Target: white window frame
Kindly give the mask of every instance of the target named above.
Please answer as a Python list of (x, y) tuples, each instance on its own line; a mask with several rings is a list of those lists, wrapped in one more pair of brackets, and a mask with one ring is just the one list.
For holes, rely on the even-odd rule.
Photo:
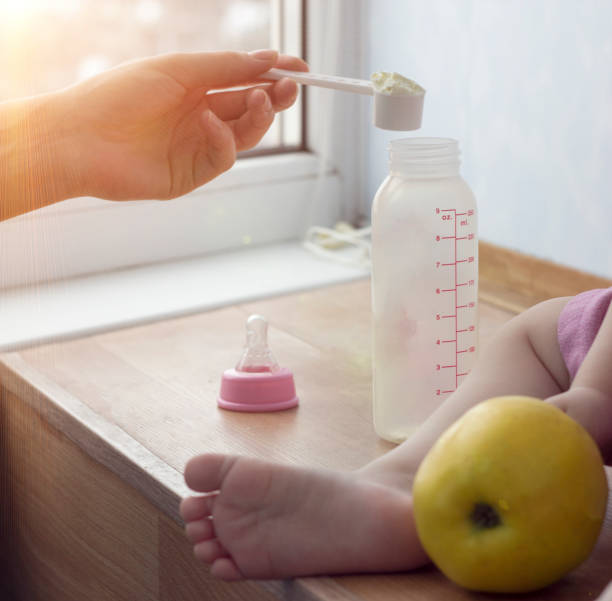
[[(310, 224), (333, 225), (339, 218), (355, 222), (365, 211), (365, 155), (364, 140), (369, 108), (358, 95), (342, 94), (340, 117), (323, 136), (317, 129), (317, 90), (306, 90), (307, 150), (241, 159), (226, 174), (181, 198), (169, 202), (143, 201), (115, 203), (89, 198), (72, 199), (0, 224), (0, 288), (9, 288), (163, 261), (239, 249), (249, 245), (260, 245), (301, 238)], [(336, 59), (333, 72), (356, 76), (363, 74), (365, 29), (363, 0), (306, 0), (307, 58), (313, 71), (330, 71), (327, 48), (331, 48)], [(302, 42), (285, 35), (285, 52), (300, 54)], [(168, 234), (167, 223), (173, 224), (172, 236)], [(294, 9), (301, 3), (288, 3)], [(323, 153), (327, 161), (319, 160)], [(330, 9), (335, 17), (330, 20)]]

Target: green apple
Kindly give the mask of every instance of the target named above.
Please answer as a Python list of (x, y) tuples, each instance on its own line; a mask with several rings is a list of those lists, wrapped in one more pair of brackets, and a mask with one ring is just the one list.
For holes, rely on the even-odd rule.
[(527, 592), (549, 585), (577, 566), (588, 557), (598, 537), (606, 510), (608, 487), (601, 455), (593, 440), (583, 428), (559, 409), (538, 399), (513, 396), (492, 399), (475, 406), (450, 427), (439, 439), (423, 461), (416, 475), (413, 488), (415, 521), (421, 542), (431, 559), (448, 578), (467, 589), (491, 592)]

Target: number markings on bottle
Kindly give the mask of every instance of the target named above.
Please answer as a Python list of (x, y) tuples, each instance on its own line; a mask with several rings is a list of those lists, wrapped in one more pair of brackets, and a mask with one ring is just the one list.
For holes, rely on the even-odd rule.
[(475, 309), (475, 301), (463, 302), (458, 304), (459, 289), (466, 287), (475, 287), (475, 279), (469, 279), (463, 282), (458, 282), (458, 266), (465, 264), (464, 268), (471, 264), (475, 266), (475, 256), (471, 255), (458, 257), (458, 243), (465, 240), (474, 241), (474, 234), (458, 235), (457, 227), (466, 227), (470, 225), (469, 217), (475, 215), (473, 210), (460, 212), (455, 209), (446, 209), (436, 208), (435, 212), (440, 216), (442, 222), (453, 222), (453, 235), (436, 234), (435, 239), (439, 243), (448, 240), (453, 240), (450, 250), (451, 257), (449, 262), (436, 261), (436, 269), (453, 267), (451, 287), (436, 288), (435, 292), (439, 295), (450, 293), (454, 294), (454, 301), (455, 314), (445, 314), (437, 313), (436, 320), (449, 319), (455, 319), (455, 337), (443, 340), (437, 338), (436, 345), (451, 343), (455, 344), (455, 364), (436, 364), (436, 370), (449, 369), (455, 369), (454, 388), (448, 389), (436, 389), (436, 395), (450, 394), (456, 390), (459, 385), (459, 378), (468, 375), (469, 371), (459, 371), (459, 355), (474, 353), (476, 349), (475, 344), (463, 349), (460, 345), (460, 334), (474, 332), (476, 324), (470, 324), (466, 327), (459, 328), (459, 311)]

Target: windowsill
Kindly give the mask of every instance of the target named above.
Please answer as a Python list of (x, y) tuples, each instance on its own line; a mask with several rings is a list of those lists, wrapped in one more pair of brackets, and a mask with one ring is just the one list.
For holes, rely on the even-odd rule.
[(340, 210), (342, 204), (340, 175), (327, 170), (321, 171), (321, 161), (310, 152), (296, 152), (239, 161), (232, 169), (205, 185), (179, 198), (164, 202), (147, 200), (114, 202), (93, 198), (72, 198), (0, 223), (0, 271), (3, 288), (24, 287), (33, 282), (53, 281), (81, 277), (86, 274), (116, 271), (147, 264), (158, 263), (227, 252), (240, 247), (248, 240), (253, 247), (301, 238), (307, 225), (314, 224), (331, 226), (343, 217)]
[(299, 242), (293, 241), (222, 254), (155, 264), (4, 291), (0, 297), (0, 351), (7, 351), (52, 341), (70, 338), (186, 314), (210, 310), (227, 305), (369, 277), (366, 269), (319, 258), (304, 249)]

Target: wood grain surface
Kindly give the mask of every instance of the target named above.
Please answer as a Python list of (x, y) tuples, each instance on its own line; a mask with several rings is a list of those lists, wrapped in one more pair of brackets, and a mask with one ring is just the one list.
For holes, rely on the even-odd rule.
[[(106, 596), (97, 588), (87, 599), (284, 599), (307, 600), (488, 599), (494, 596), (472, 595), (453, 586), (432, 567), (407, 574), (298, 579), (293, 581), (227, 584), (212, 581), (204, 568), (192, 561), (190, 547), (183, 538), (176, 507), (186, 490), (179, 479), (186, 461), (195, 454), (210, 452), (242, 454), (280, 462), (347, 470), (357, 468), (393, 447), (373, 432), (371, 417), (370, 296), (368, 280), (321, 289), (25, 350), (0, 356), (3, 433), (4, 466), (9, 452), (10, 478), (2, 480), (13, 512), (20, 517), (11, 535), (24, 563), (33, 565), (28, 601), (38, 599), (41, 588), (53, 591), (44, 601), (55, 601), (64, 586), (75, 595), (83, 591), (82, 574), (89, 574), (95, 585), (98, 568), (115, 596)], [(269, 341), (280, 364), (293, 369), (301, 406), (293, 410), (268, 414), (244, 414), (218, 410), (216, 400), (222, 371), (236, 364), (244, 343), (246, 318), (253, 313), (263, 314), (270, 323)], [(554, 587), (520, 599), (593, 599), (610, 577), (612, 527), (608, 524), (607, 534), (594, 556), (572, 575)], [(480, 337), (483, 342), (518, 309), (489, 300), (480, 304)], [(27, 541), (20, 534), (21, 524), (26, 523)]]
[(541, 259), (486, 242), (479, 241), (479, 275), (480, 281), (479, 296), (482, 301), (489, 302), (513, 312), (517, 313), (541, 301), (555, 297), (572, 296), (589, 289), (612, 287), (612, 279), (584, 272), (547, 260)]

